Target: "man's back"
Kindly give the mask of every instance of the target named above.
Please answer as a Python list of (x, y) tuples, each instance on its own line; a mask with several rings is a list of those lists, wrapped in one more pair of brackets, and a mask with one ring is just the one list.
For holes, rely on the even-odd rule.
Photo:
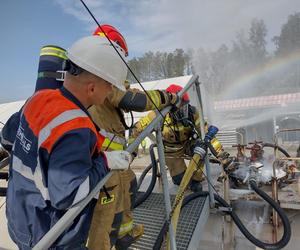
[[(31, 248), (56, 222), (68, 208), (86, 196), (90, 189), (90, 184), (98, 182), (105, 174), (104, 169), (92, 167), (90, 155), (94, 154), (95, 144), (99, 149), (101, 145), (97, 145), (97, 131), (88, 116), (76, 101), (67, 90), (45, 90), (37, 93), (26, 104), (20, 119), (20, 123), (13, 149), (7, 196), (7, 214), (9, 231), (12, 238), (22, 249)], [(69, 228), (60, 239), (59, 244), (63, 245), (67, 244), (70, 250), (73, 244), (77, 246), (80, 241), (84, 244), (90, 219), (93, 207), (90, 203), (78, 218), (82, 227), (78, 231), (78, 223), (74, 223), (74, 228)], [(89, 171), (94, 171), (94, 181), (90, 180)], [(79, 235), (75, 241), (71, 243), (70, 238), (75, 235)], [(81, 162), (75, 161), (79, 158)]]

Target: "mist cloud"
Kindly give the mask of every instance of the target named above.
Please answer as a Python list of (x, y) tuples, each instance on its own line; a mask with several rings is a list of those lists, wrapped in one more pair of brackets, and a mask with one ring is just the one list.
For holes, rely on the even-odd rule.
[[(231, 0), (224, 1), (222, 0), (191, 0), (187, 1), (177, 0), (143, 0), (137, 1), (133, 0), (123, 1), (85, 0), (86, 4), (88, 5), (95, 16), (99, 19), (101, 23), (109, 23), (119, 28), (126, 38), (129, 47), (133, 54), (143, 53), (149, 50), (165, 50), (170, 51), (176, 48), (186, 48), (190, 47), (195, 48), (202, 47), (208, 49), (215, 49), (222, 43), (229, 44), (234, 37), (237, 31), (244, 29), (248, 29), (253, 18), (263, 19), (268, 29), (268, 47), (272, 48), (271, 38), (279, 34), (281, 25), (287, 20), (287, 16), (300, 10), (300, 0), (294, 0), (285, 1), (279, 0), (253, 0), (249, 1)], [(71, 15), (83, 22), (89, 32), (95, 28), (94, 22), (82, 5), (79, 1), (67, 0), (57, 0), (56, 2), (66, 13)]]

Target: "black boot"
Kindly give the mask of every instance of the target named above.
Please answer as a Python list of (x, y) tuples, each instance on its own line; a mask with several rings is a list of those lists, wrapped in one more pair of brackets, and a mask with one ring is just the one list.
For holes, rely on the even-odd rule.
[(179, 186), (183, 177), (185, 173), (185, 171), (175, 176), (172, 176), (172, 181), (174, 184)]
[(200, 181), (198, 181), (192, 180), (190, 183), (190, 190), (195, 193), (197, 192), (201, 192), (202, 190), (202, 185)]

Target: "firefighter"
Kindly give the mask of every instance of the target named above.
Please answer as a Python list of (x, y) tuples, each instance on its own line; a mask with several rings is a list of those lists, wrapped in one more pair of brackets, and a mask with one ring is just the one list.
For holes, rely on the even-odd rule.
[[(110, 249), (114, 246), (118, 249), (126, 249), (144, 233), (143, 225), (133, 225), (132, 207), (134, 202), (137, 184), (134, 172), (130, 169), (120, 172), (115, 173), (105, 185), (106, 189), (109, 194), (110, 200), (106, 199), (106, 192), (101, 192), (97, 203), (95, 209), (89, 235), (88, 248), (92, 250), (100, 249), (103, 250)], [(152, 98), (152, 102), (145, 93), (137, 89), (131, 89), (128, 82), (124, 82), (125, 92), (115, 88), (102, 105), (94, 105), (88, 110), (94, 121), (101, 129), (101, 133), (106, 137), (103, 146), (103, 150), (122, 150), (126, 146), (125, 131), (128, 127), (125, 122), (124, 117), (124, 112), (133, 111), (141, 112), (155, 109), (153, 102), (160, 109), (170, 104), (174, 104), (177, 100), (177, 95), (166, 91), (156, 90), (148, 91), (148, 95)], [(109, 25), (102, 25), (100, 30), (99, 26), (93, 34), (103, 36), (103, 30), (107, 36), (121, 48), (122, 48), (124, 57), (128, 55), (128, 50), (126, 42), (123, 36), (113, 27)]]
[[(199, 114), (195, 107), (189, 104), (189, 97), (187, 93), (185, 93), (182, 98), (181, 107), (174, 109), (166, 115), (162, 130), (166, 161), (172, 180), (175, 185), (179, 185), (186, 169), (186, 165), (183, 157), (187, 155), (192, 156), (192, 146), (200, 133), (200, 119)], [(138, 136), (138, 134), (144, 130), (156, 116), (155, 112), (151, 111), (144, 117), (139, 120), (135, 125), (132, 135), (134, 137)], [(201, 181), (203, 177), (202, 176), (202, 172), (199, 171), (194, 174), (191, 182), (190, 183), (190, 189), (195, 192), (202, 191)], [(176, 84), (172, 84), (165, 90), (169, 93), (177, 94), (178, 92), (182, 90), (182, 87)]]
[[(127, 69), (112, 47), (108, 45), (106, 39), (90, 36), (81, 39), (74, 43), (68, 51), (67, 72), (62, 89), (39, 91), (31, 97), (23, 107), (12, 154), (7, 195), (7, 217), (9, 234), (20, 249), (32, 249), (37, 243), (64, 214), (71, 207), (86, 197), (90, 191), (105, 176), (109, 169), (121, 170), (128, 168), (132, 156), (126, 151), (100, 152), (104, 138), (97, 130), (88, 113), (87, 109), (90, 105), (103, 103), (106, 97), (112, 90), (112, 86), (123, 89), (123, 83), (127, 74)], [(85, 245), (95, 202), (91, 201), (77, 217), (71, 226), (64, 231), (51, 247), (51, 249), (86, 249)]]

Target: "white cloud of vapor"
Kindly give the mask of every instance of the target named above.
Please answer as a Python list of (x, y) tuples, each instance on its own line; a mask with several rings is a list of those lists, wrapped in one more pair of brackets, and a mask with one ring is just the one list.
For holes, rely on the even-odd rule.
[[(215, 49), (222, 43), (230, 44), (231, 40), (235, 37), (236, 32), (242, 29), (248, 29), (253, 18), (263, 19), (267, 26), (269, 32), (267, 37), (270, 48), (271, 46), (271, 38), (279, 34), (281, 26), (287, 20), (287, 16), (300, 10), (300, 0), (246, 0), (242, 1), (238, 0), (161, 0), (129, 0), (125, 1), (119, 0), (112, 1), (104, 0), (84, 0), (92, 12), (101, 23), (109, 23), (119, 28), (125, 36), (132, 55), (143, 53), (149, 50), (172, 50), (179, 47), (185, 48), (190, 47), (197, 48), (201, 46), (207, 49)], [(94, 29), (95, 25), (92, 19), (79, 1), (69, 0), (56, 0), (56, 3), (60, 5), (65, 12), (82, 21), (86, 28), (89, 32)]]

